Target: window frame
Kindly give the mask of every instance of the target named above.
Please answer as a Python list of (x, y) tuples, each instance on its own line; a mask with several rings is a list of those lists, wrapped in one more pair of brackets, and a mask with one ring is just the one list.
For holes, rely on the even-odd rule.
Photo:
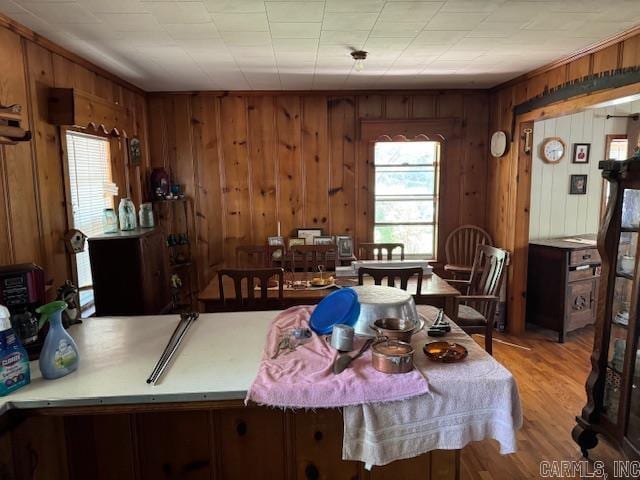
[[(628, 134), (607, 134), (605, 137), (605, 149), (604, 154), (605, 160), (609, 160), (609, 154), (611, 143), (615, 140), (628, 140)], [(603, 178), (602, 183), (600, 205), (600, 218), (603, 219), (606, 212), (607, 201), (608, 197), (608, 184), (607, 180)]]
[[(86, 129), (74, 127), (60, 127), (60, 148), (62, 153), (64, 180), (65, 207), (67, 219), (67, 230), (74, 229), (73, 205), (70, 179), (69, 162), (69, 150), (67, 144), (67, 133), (71, 132), (103, 139), (109, 144), (109, 151), (108, 160), (110, 164), (111, 174), (111, 181), (117, 184), (113, 161), (113, 137), (98, 131), (87, 131)], [(72, 279), (74, 283), (78, 288), (78, 301), (80, 298), (80, 292), (92, 289), (94, 286), (89, 286), (79, 287), (79, 281), (76, 254), (69, 253), (68, 256)], [(95, 304), (93, 301), (79, 306), (82, 313), (93, 310)], [(114, 196), (114, 209), (118, 199)]]
[[(436, 261), (438, 256), (438, 231), (440, 200), (440, 176), (441, 178), (440, 166), (443, 148), (444, 146), (442, 140), (432, 140), (425, 137), (418, 137), (414, 139), (405, 138), (379, 139), (372, 142), (373, 184), (372, 182), (373, 197), (372, 201), (373, 207), (373, 218), (371, 234), (375, 239), (375, 229), (379, 226), (394, 226), (399, 225), (432, 227), (433, 236), (431, 245), (432, 253), (417, 253), (405, 254), (405, 258), (413, 258), (426, 259)], [(376, 203), (380, 200), (375, 188), (377, 171), (377, 167), (405, 167), (409, 169), (413, 167), (422, 167), (433, 168), (434, 180), (433, 178), (434, 188), (433, 194), (408, 196), (405, 201), (409, 201), (417, 199), (431, 201), (433, 205), (433, 220), (430, 222), (378, 222), (376, 219)], [(424, 142), (435, 143), (436, 154), (433, 164), (415, 164), (407, 165), (377, 164), (375, 154), (377, 143), (419, 143)], [(390, 198), (394, 195), (388, 195)]]

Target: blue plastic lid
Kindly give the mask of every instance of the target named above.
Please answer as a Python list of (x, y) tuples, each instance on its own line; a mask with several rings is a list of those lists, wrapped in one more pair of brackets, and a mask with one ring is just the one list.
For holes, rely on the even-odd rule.
[(349, 288), (345, 288), (332, 293), (323, 299), (315, 308), (310, 318), (309, 325), (312, 330), (320, 335), (326, 335), (331, 333), (334, 325), (341, 324), (354, 325), (360, 313), (360, 306), (356, 292)]

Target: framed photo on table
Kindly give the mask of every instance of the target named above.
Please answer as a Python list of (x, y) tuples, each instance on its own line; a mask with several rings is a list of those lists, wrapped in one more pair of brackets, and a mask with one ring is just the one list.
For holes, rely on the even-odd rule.
[(289, 250), (292, 246), (306, 245), (305, 244), (305, 239), (303, 238), (289, 238), (288, 245)]
[(296, 237), (305, 239), (305, 245), (314, 245), (314, 237), (322, 236), (324, 231), (320, 228), (300, 228), (296, 230)]
[(352, 258), (354, 255), (353, 246), (353, 242), (351, 237), (347, 235), (336, 235), (336, 242), (338, 253), (339, 258)]
[(590, 143), (574, 143), (572, 163), (585, 164), (589, 162)]
[(316, 245), (330, 245), (335, 243), (334, 238), (333, 236), (317, 236), (313, 237), (313, 244)]
[(268, 245), (271, 246), (285, 246), (284, 238), (280, 236), (271, 236), (269, 237), (268, 238)]

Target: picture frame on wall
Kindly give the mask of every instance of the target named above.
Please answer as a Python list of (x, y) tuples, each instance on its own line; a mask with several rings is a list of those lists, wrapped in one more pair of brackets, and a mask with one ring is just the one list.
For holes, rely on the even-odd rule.
[(335, 243), (334, 241), (334, 237), (332, 236), (316, 236), (314, 237), (313, 238), (313, 244), (316, 245), (330, 245)]
[(132, 137), (129, 141), (129, 162), (131, 166), (141, 166), (142, 162), (141, 143), (138, 137)]
[(572, 195), (583, 195), (587, 193), (587, 174), (576, 174), (574, 175), (570, 175), (570, 189), (569, 193)]
[(573, 148), (573, 152), (572, 163), (581, 164), (585, 164), (589, 162), (590, 147), (590, 143), (575, 143)]
[(336, 242), (338, 253), (339, 258), (353, 258), (354, 256), (353, 241), (351, 236), (345, 235), (336, 235)]
[(323, 236), (323, 230), (320, 228), (298, 228), (296, 231), (296, 237), (305, 239), (305, 245), (314, 245), (314, 240), (313, 242), (314, 237)]

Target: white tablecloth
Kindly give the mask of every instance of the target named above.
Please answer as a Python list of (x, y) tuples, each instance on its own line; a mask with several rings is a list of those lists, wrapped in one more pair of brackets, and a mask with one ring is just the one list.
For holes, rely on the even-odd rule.
[[(516, 432), (522, 425), (521, 405), (515, 379), (509, 371), (489, 355), (458, 327), (452, 323), (452, 332), (440, 339), (427, 336), (426, 329), (413, 337), (412, 341), (415, 351), (414, 364), (428, 378), (430, 393), (406, 400), (381, 404), (368, 404), (344, 408), (343, 459), (361, 461), (368, 465), (383, 465), (399, 459), (414, 457), (434, 449), (460, 449), (470, 442), (492, 438), (500, 442), (500, 453), (505, 454), (516, 452)], [(469, 355), (463, 362), (452, 364), (435, 363), (427, 359), (421, 349), (427, 342), (444, 340), (461, 344), (467, 348)], [(429, 325), (438, 311), (434, 307), (418, 306), (419, 311), (429, 319)]]

